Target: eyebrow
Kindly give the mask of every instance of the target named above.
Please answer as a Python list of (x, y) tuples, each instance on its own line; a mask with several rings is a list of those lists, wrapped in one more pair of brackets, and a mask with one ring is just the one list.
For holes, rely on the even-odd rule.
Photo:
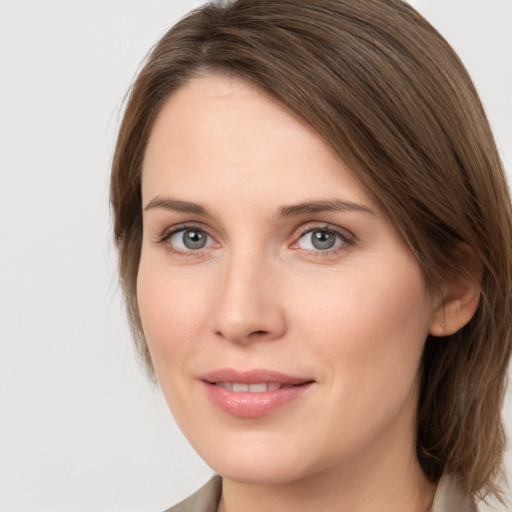
[(154, 208), (159, 208), (170, 211), (174, 211), (194, 214), (202, 216), (211, 216), (211, 213), (205, 208), (197, 203), (169, 198), (162, 198), (156, 195), (144, 208), (144, 212)]
[(277, 217), (287, 217), (305, 214), (312, 214), (321, 212), (340, 211), (352, 211), (366, 213), (373, 215), (375, 215), (373, 211), (364, 205), (348, 201), (334, 200), (309, 201), (281, 207), (277, 212)]
[[(330, 200), (308, 201), (285, 206), (278, 208), (275, 215), (277, 218), (290, 217), (300, 215), (334, 211), (352, 211), (366, 213), (375, 215), (373, 211), (362, 204), (334, 199)], [(144, 212), (154, 208), (159, 208), (170, 211), (174, 211), (194, 214), (202, 216), (213, 216), (206, 208), (199, 204), (192, 202), (156, 196), (144, 208)]]

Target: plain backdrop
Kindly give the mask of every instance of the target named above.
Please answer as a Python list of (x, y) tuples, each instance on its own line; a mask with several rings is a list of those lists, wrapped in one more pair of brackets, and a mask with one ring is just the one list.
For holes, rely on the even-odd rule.
[[(212, 473), (185, 442), (158, 392), (152, 390), (136, 363), (116, 278), (116, 259), (111, 239), (108, 199), (109, 165), (120, 115), (122, 99), (147, 51), (178, 18), (202, 2), (162, 0), (0, 0), (0, 512), (159, 512), (186, 496), (204, 482)], [(473, 77), (489, 115), (508, 173), (512, 172), (512, 0), (419, 0), (412, 2), (456, 48)], [(512, 430), (510, 391), (505, 412), (509, 434)], [(510, 451), (507, 471), (512, 475)]]

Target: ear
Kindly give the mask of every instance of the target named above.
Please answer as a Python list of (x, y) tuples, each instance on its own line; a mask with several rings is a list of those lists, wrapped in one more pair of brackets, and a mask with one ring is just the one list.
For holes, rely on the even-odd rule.
[(445, 284), (442, 297), (437, 301), (429, 331), (430, 336), (441, 337), (448, 336), (458, 331), (468, 323), (474, 315), (479, 304), (482, 276), (482, 271), (481, 264), (476, 262), (475, 254), (466, 245), (462, 249), (462, 253), (466, 256), (465, 260), (471, 264), (465, 266), (468, 271), (466, 275), (460, 274), (456, 274), (449, 282)]

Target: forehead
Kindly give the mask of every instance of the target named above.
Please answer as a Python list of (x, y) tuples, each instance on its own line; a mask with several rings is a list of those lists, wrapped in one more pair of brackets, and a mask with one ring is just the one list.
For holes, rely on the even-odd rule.
[[(333, 153), (329, 147), (314, 129), (276, 99), (259, 88), (239, 78), (218, 74), (209, 74), (194, 78), (175, 92), (167, 101), (161, 110), (153, 127), (144, 161), (144, 168), (150, 167), (154, 150), (161, 151), (171, 143), (174, 149), (190, 150), (189, 157), (197, 156), (208, 151), (215, 151), (216, 156), (221, 156), (221, 150), (225, 148), (224, 157), (228, 154), (232, 148), (250, 150), (257, 147), (261, 157), (257, 161), (269, 156), (270, 151), (273, 147), (270, 138), (279, 135), (280, 143), (289, 142), (295, 146), (294, 151), (287, 153), (290, 157), (304, 149), (314, 149), (327, 153)], [(241, 161), (244, 157), (244, 153), (238, 152)], [(283, 150), (281, 158), (287, 156)], [(233, 157), (236, 152), (231, 151)]]
[(207, 189), (210, 200), (213, 195), (212, 191), (222, 192), (227, 200), (234, 191), (249, 198), (264, 194), (265, 198), (283, 202), (277, 195), (287, 193), (289, 201), (310, 200), (310, 196), (321, 195), (323, 199), (335, 190), (352, 196), (351, 200), (368, 199), (368, 195), (354, 175), (332, 149), (313, 128), (272, 96), (243, 80), (223, 75), (207, 75), (193, 79), (174, 93), (164, 105), (153, 127), (144, 158), (142, 182), (143, 195), (146, 202), (158, 194), (178, 192), (190, 200), (197, 200), (197, 196)]

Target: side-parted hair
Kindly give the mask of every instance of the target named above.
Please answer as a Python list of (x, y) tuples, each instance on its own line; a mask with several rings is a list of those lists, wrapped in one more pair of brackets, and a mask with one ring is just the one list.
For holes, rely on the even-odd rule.
[(134, 339), (151, 376), (152, 365), (141, 322), (135, 293), (142, 237), (141, 170), (146, 146), (155, 120), (168, 97), (194, 77), (209, 73), (225, 73), (244, 79), (271, 94), (311, 125), (331, 146), (380, 203), (418, 259), (431, 293), (439, 294), (445, 282), (459, 274), (481, 282), (481, 298), (475, 315), (465, 327), (449, 337), (427, 338), (422, 361), (422, 378), (417, 417), (417, 454), (425, 474), (435, 482), (444, 471), (458, 476), (468, 496), (481, 497), (494, 493), (499, 499), (505, 436), (501, 416), (511, 346), (512, 250), (511, 206), (504, 172), (486, 116), (473, 84), (458, 56), (438, 32), (410, 6), (400, 0), (238, 0), (209, 3), (189, 14), (168, 31), (150, 53), (131, 90), (116, 145), (111, 178), (111, 201), (114, 218), (114, 232), (120, 260), (120, 276)]

